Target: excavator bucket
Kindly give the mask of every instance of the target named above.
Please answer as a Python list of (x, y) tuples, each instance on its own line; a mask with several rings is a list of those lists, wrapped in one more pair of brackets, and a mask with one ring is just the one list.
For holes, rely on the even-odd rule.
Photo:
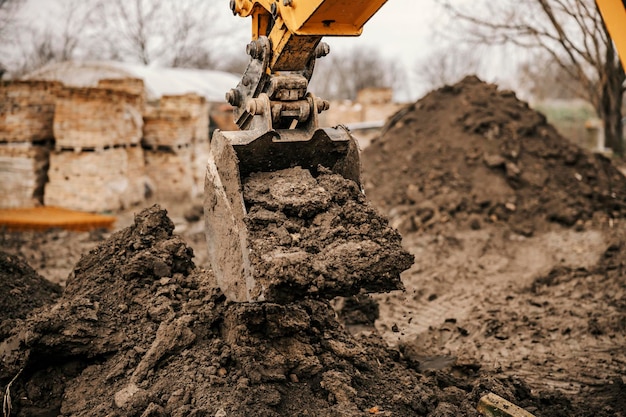
[(299, 130), (273, 130), (262, 132), (251, 130), (224, 132), (217, 130), (211, 139), (211, 153), (208, 161), (205, 188), (205, 229), (210, 260), (219, 285), (228, 299), (238, 302), (264, 301), (263, 293), (255, 280), (255, 274), (249, 258), (248, 230), (244, 221), (246, 214), (242, 184), (249, 175), (256, 172), (270, 172), (298, 166), (308, 170), (315, 176), (321, 166), (361, 185), (361, 171), (358, 144), (345, 127), (340, 126), (336, 128), (320, 128), (313, 131)]

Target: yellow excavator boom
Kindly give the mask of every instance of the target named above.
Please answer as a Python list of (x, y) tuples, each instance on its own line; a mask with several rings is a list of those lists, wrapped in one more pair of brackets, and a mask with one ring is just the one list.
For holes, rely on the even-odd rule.
[(387, 0), (241, 0), (232, 0), (230, 5), (234, 14), (244, 17), (252, 16), (252, 39), (256, 40), (261, 36), (267, 36), (272, 44), (272, 56), (269, 66), (272, 71), (295, 71), (303, 69), (314, 52), (322, 36), (357, 36), (361, 34), (365, 23), (380, 9)]
[(619, 55), (622, 61), (622, 65), (626, 66), (626, 0), (595, 0), (601, 13), (605, 24), (617, 49)]

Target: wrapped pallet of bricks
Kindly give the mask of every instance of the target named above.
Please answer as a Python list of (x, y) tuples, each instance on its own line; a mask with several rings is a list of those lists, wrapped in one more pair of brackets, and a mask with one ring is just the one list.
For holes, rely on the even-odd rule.
[(105, 88), (66, 88), (60, 94), (54, 119), (55, 150), (50, 156), (49, 181), (45, 189), (44, 204), (90, 212), (113, 211), (125, 208), (143, 200), (144, 193), (138, 191), (144, 187), (144, 175), (139, 174), (143, 167), (142, 149), (139, 145), (142, 134), (143, 119), (140, 108), (142, 102), (138, 95), (124, 91)]
[(152, 186), (152, 193), (156, 200), (165, 202), (187, 200), (193, 197), (196, 190), (194, 179), (192, 162), (194, 125), (190, 112), (183, 108), (163, 108), (161, 102), (149, 106), (144, 117), (144, 136), (142, 142), (144, 149), (146, 168), (146, 173)]
[(143, 121), (140, 96), (125, 91), (101, 88), (81, 88), (74, 87), (63, 89), (60, 93), (57, 102), (53, 125), (56, 149), (101, 149), (121, 145), (137, 144), (141, 141)]
[(146, 172), (150, 182), (153, 187), (151, 191), (152, 195), (156, 201), (165, 203), (170, 202), (181, 202), (189, 200), (193, 195), (195, 185), (193, 175), (191, 145), (183, 146), (175, 149), (162, 148), (154, 149), (144, 149), (145, 155)]
[(39, 206), (42, 202), (44, 185), (47, 177), (47, 171), (49, 160), (49, 147), (26, 142), (0, 143), (0, 193), (2, 197), (0, 201), (0, 208), (29, 208)]
[(44, 200), (46, 206), (56, 206), (80, 211), (95, 212), (114, 211), (124, 207), (125, 199), (131, 189), (129, 174), (129, 156), (126, 148), (119, 147), (102, 150), (95, 150), (75, 152), (64, 150), (53, 151), (50, 156), (49, 181), (46, 186)]
[(139, 109), (142, 113), (145, 111), (146, 101), (146, 93), (144, 81), (139, 78), (114, 78), (110, 79), (102, 79), (98, 81), (98, 87), (106, 89), (122, 91), (129, 93), (138, 97), (139, 101)]
[(191, 93), (183, 95), (166, 95), (161, 98), (160, 103), (161, 110), (184, 110), (189, 112), (193, 131), (191, 144), (193, 148), (192, 157), (194, 184), (194, 196), (202, 194), (207, 160), (209, 151), (209, 117), (210, 107), (205, 98), (196, 94)]
[(209, 137), (209, 106), (205, 98), (193, 93), (181, 95), (164, 95), (160, 100), (160, 108), (163, 110), (175, 110), (188, 112), (191, 118), (191, 123), (193, 127), (192, 138), (193, 142), (200, 141), (208, 141)]
[(62, 88), (62, 83), (49, 81), (14, 81), (0, 83), (0, 143), (15, 142), (36, 142), (53, 138), (52, 124), (55, 111), (55, 104), (58, 94)]
[(48, 164), (48, 156), (52, 145), (53, 135), (53, 120), (56, 98), (63, 85), (59, 82), (39, 81), (13, 81), (0, 83), (0, 196), (0, 208), (33, 207), (42, 204), (43, 194), (43, 185), (45, 181)]
[(133, 145), (125, 148), (127, 155), (127, 168), (128, 188), (122, 195), (122, 204), (124, 207), (128, 207), (141, 203), (146, 197), (146, 187), (149, 182), (146, 172), (145, 163), (145, 156), (143, 148), (139, 145)]
[(144, 115), (144, 122), (142, 143), (145, 148), (152, 149), (162, 148), (171, 149), (176, 149), (179, 147), (186, 147), (192, 143), (193, 133), (193, 126), (191, 117), (188, 111), (176, 109), (164, 109), (153, 106), (149, 106)]

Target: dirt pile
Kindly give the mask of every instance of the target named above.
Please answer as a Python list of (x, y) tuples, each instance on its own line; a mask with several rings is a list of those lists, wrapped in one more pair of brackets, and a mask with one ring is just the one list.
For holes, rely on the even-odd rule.
[(8, 334), (11, 328), (16, 325), (15, 320), (24, 319), (31, 311), (44, 305), (49, 304), (61, 294), (61, 288), (57, 285), (53, 284), (38, 274), (20, 257), (0, 251), (0, 340), (4, 339)]
[(515, 98), (514, 94), (469, 76), (458, 84), (435, 91), (391, 119), (381, 137), (363, 152), (367, 196), (378, 206), (388, 211), (393, 223), (405, 232), (404, 242), (416, 258), (414, 266), (402, 278), (407, 292), (373, 296), (379, 303), (380, 317), (375, 327), (388, 342), (398, 346), (406, 359), (422, 365), (453, 360), (457, 366), (479, 366), (481, 372), (522, 378), (534, 391), (555, 390), (587, 410), (586, 414), (624, 415), (626, 309), (623, 301), (626, 289), (625, 248), (623, 236), (626, 231), (626, 181), (609, 159), (582, 150), (557, 134), (543, 116)]
[(173, 224), (162, 210), (155, 206), (137, 215), (134, 225), (112, 235), (110, 239), (82, 257), (68, 280), (64, 295), (54, 304), (27, 319), (0, 346), (0, 386), (12, 399), (10, 415), (21, 416), (209, 416), (360, 416), (366, 414), (409, 416), (478, 416), (474, 408), (479, 397), (490, 390), (540, 415), (576, 415), (566, 401), (533, 396), (522, 382), (509, 378), (480, 377), (470, 369), (457, 368), (457, 377), (441, 371), (417, 371), (415, 363), (405, 361), (399, 352), (388, 348), (377, 336), (354, 338), (343, 330), (328, 302), (311, 299), (284, 305), (267, 303), (247, 304), (226, 303), (211, 273), (194, 268), (191, 251), (173, 231)]
[(348, 296), (357, 294), (362, 290), (369, 292), (386, 292), (403, 288), (400, 279), (400, 273), (412, 266), (413, 257), (401, 247), (401, 236), (388, 226), (387, 220), (381, 216), (365, 201), (365, 197), (355, 183), (331, 172), (323, 172), (315, 179), (308, 170), (297, 167), (277, 172), (252, 174), (244, 183), (244, 198), (248, 211), (246, 219), (250, 238), (250, 258), (258, 288), (265, 300), (282, 303), (301, 299), (306, 296), (322, 297), (328, 299), (338, 296)]
[(415, 231), (453, 220), (459, 225), (476, 229), (486, 222), (506, 222), (515, 232), (529, 236), (549, 222), (582, 227), (596, 216), (603, 219), (624, 217), (626, 213), (626, 179), (602, 156), (586, 152), (563, 138), (546, 121), (544, 116), (530, 109), (526, 103), (519, 101), (511, 91), (499, 91), (495, 85), (487, 84), (474, 77), (467, 77), (457, 84), (434, 91), (394, 116), (387, 125), (384, 134), (362, 152), (368, 197), (378, 206), (388, 210), (393, 221), (404, 231)]

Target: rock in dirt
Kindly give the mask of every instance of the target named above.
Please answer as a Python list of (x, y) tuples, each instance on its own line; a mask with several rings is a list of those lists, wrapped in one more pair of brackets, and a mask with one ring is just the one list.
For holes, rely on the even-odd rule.
[(244, 198), (248, 213), (245, 220), (248, 228), (250, 256), (255, 282), (251, 298), (282, 303), (297, 300), (307, 296), (329, 298), (354, 295), (362, 292), (385, 292), (401, 289), (400, 273), (412, 266), (413, 256), (402, 248), (400, 236), (376, 210), (368, 204), (357, 184), (337, 174), (324, 172), (315, 179), (308, 170), (297, 167), (276, 172), (252, 174), (244, 183)]
[[(478, 221), (507, 223), (513, 231), (528, 236), (552, 223), (570, 226), (601, 216), (605, 219), (626, 217), (626, 180), (607, 158), (585, 151), (559, 135), (543, 116), (515, 97), (513, 92), (499, 90), (496, 85), (484, 83), (475, 77), (467, 77), (458, 83), (432, 92), (391, 118), (380, 137), (363, 151), (363, 162), (368, 196), (375, 205), (391, 213), (392, 223), (405, 232), (427, 229), (450, 220), (461, 226), (477, 227)], [(426, 205), (435, 211), (425, 220), (421, 214)]]
[(534, 415), (493, 393), (489, 393), (480, 399), (477, 409), (480, 413), (486, 417), (534, 417)]

